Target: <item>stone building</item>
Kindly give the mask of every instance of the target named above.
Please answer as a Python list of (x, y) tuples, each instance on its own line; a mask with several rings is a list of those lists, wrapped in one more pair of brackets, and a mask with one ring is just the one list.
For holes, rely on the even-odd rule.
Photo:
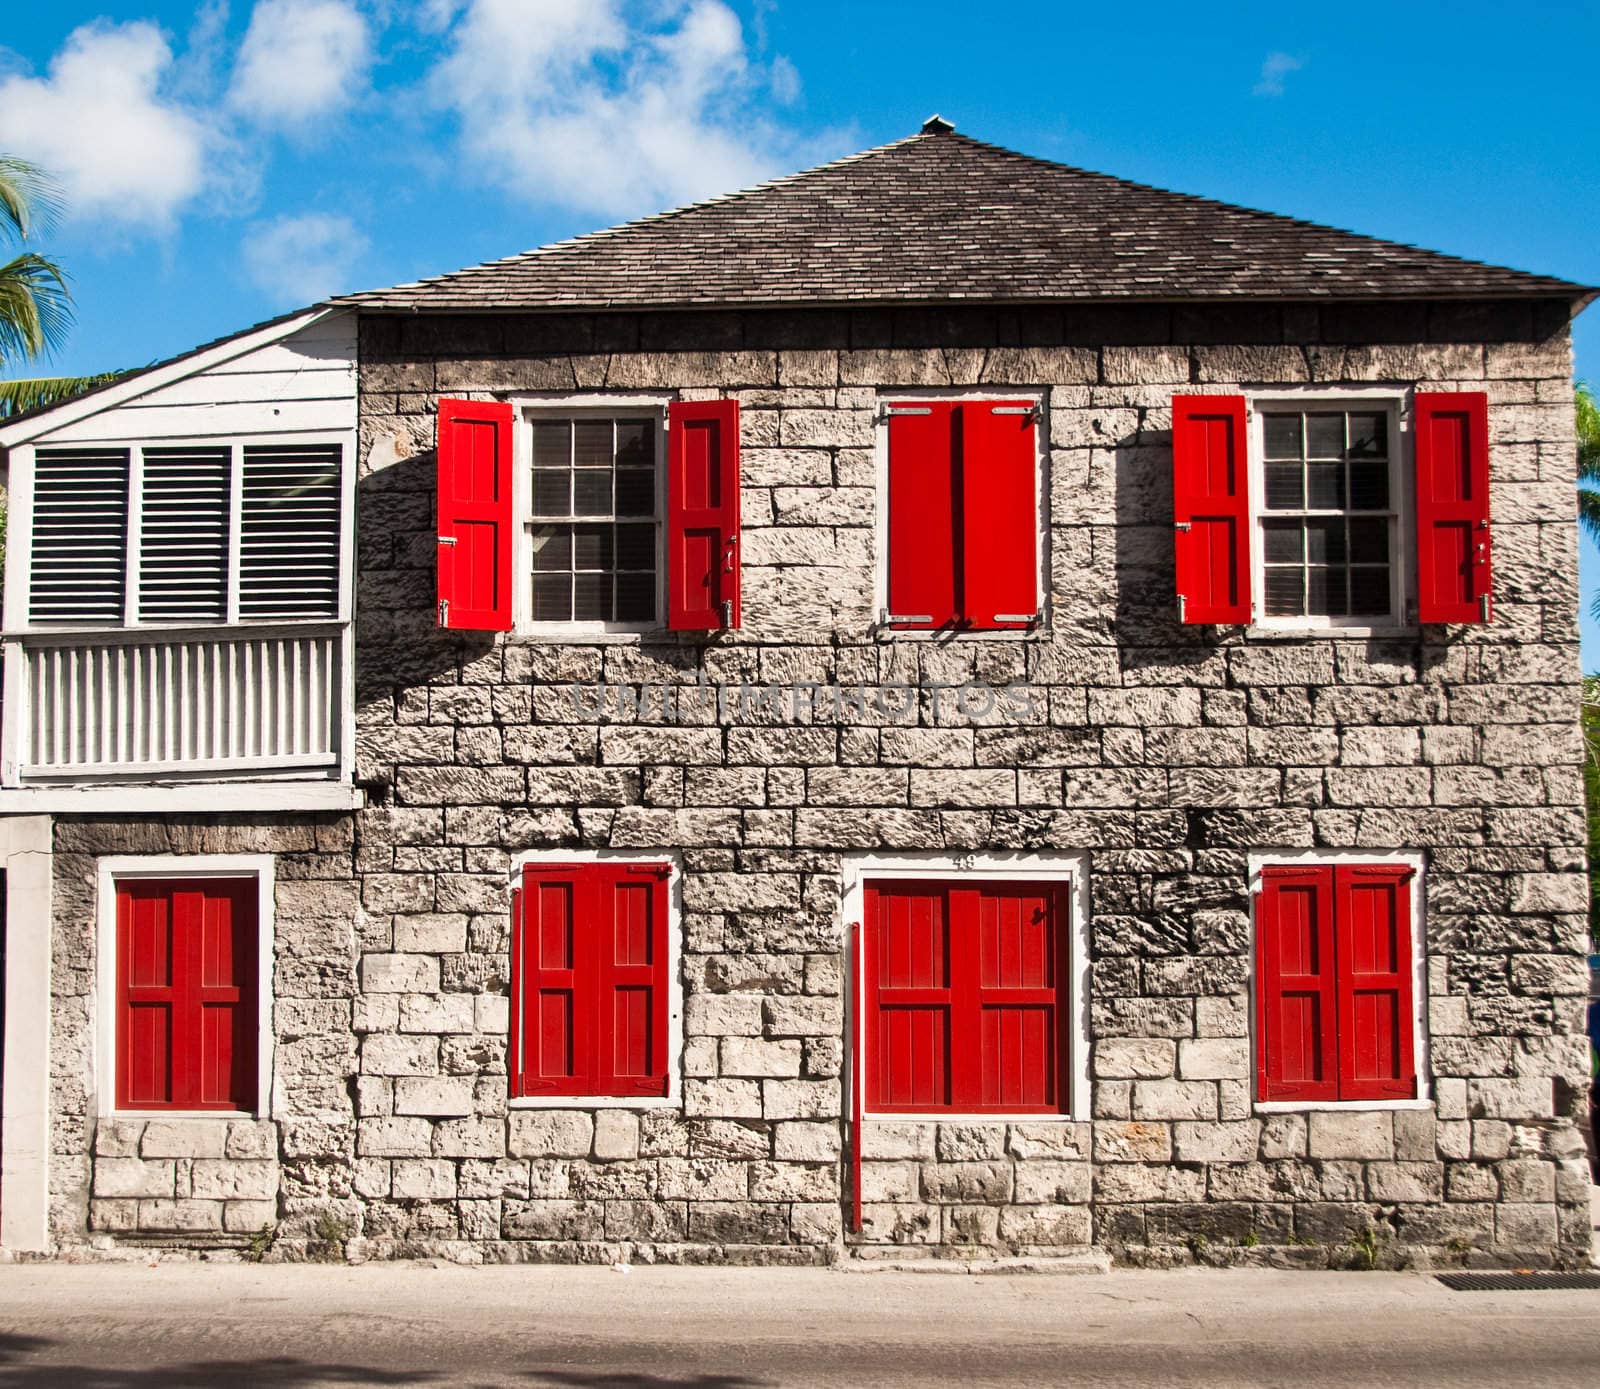
[(1582, 1131), (1585, 914), (1569, 323), (1593, 290), (1091, 174), (978, 143), (933, 120), (920, 134), (802, 175), (434, 280), (321, 304), (3, 428), (11, 496), (0, 805), (7, 897), (0, 1243), (19, 1249), (215, 1244), (470, 1260), (737, 1260), (1076, 1255), (1339, 1259), (1354, 1238), (1412, 1254), (1530, 1264), (1579, 1260), (1590, 1238)]

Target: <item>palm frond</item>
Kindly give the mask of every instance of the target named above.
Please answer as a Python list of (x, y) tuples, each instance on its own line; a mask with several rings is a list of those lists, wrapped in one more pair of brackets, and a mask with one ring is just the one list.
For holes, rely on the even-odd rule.
[(1579, 486), (1577, 497), (1577, 515), (1582, 533), (1600, 545), (1600, 492), (1589, 487)]
[(7, 381), (0, 381), (0, 421), (30, 410), (57, 404), (116, 380), (125, 375), (125, 371), (111, 371), (82, 377), (54, 377)]
[(1577, 476), (1580, 481), (1592, 480), (1600, 484), (1600, 405), (1590, 384), (1580, 380), (1575, 387), (1575, 420), (1577, 444)]
[(16, 239), (26, 239), (36, 231), (43, 232), (52, 228), (58, 219), (63, 205), (60, 187), (48, 174), (29, 162), (12, 156), (0, 155), (0, 228), (6, 228)]
[(72, 320), (71, 297), (64, 272), (53, 262), (35, 253), (25, 253), (0, 266), (0, 361), (33, 358), (60, 345)]

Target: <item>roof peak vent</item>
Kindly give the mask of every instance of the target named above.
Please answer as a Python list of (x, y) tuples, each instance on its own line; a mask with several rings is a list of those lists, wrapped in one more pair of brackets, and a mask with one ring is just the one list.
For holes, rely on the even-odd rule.
[(936, 113), (926, 119), (922, 124), (920, 133), (926, 135), (948, 134), (955, 132), (955, 125)]

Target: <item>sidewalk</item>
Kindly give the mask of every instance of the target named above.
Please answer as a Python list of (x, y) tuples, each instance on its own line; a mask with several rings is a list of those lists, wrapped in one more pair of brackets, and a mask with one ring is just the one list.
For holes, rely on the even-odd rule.
[(1077, 1276), (978, 1276), (755, 1269), (518, 1267), (138, 1264), (0, 1266), (0, 1386), (151, 1389), (155, 1386), (379, 1384), (753, 1387), (772, 1385), (1293, 1385), (1570, 1386), (1593, 1389), (1600, 1366), (1600, 1292), (1454, 1293), (1426, 1275), (1190, 1270)]

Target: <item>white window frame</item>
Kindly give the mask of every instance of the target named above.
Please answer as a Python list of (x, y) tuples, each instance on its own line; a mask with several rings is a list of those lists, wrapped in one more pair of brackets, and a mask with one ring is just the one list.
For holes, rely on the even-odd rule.
[[(97, 861), (95, 1066), (96, 1112), (104, 1119), (232, 1121), (271, 1118), (276, 1108), (273, 1081), (273, 1006), (272, 987), (275, 923), (274, 905), (275, 857), (271, 854), (107, 856)], [(257, 1087), (254, 1107), (238, 1110), (119, 1109), (116, 1104), (117, 960), (117, 881), (137, 878), (181, 879), (252, 878), (257, 884), (258, 939), (257, 946)]]
[[(600, 638), (629, 639), (666, 630), (667, 487), (669, 409), (676, 396), (660, 393), (576, 392), (559, 394), (517, 395), (509, 398), (515, 409), (513, 430), (515, 538), (513, 577), (513, 634), (529, 637), (562, 640)], [(532, 424), (543, 419), (613, 419), (624, 415), (657, 417), (655, 478), (656, 608), (653, 620), (638, 622), (569, 620), (535, 622), (532, 616), (533, 553), (530, 533), (535, 524), (561, 524), (561, 518), (548, 518), (536, 523), (532, 516)]]
[[(1415, 851), (1296, 850), (1281, 852), (1251, 852), (1247, 857), (1249, 891), (1249, 1083), (1253, 1110), (1258, 1113), (1430, 1110), (1435, 1106), (1426, 1016), (1428, 1007), (1425, 902), (1426, 855)], [(1258, 909), (1262, 888), (1263, 867), (1334, 867), (1351, 865), (1404, 866), (1413, 871), (1409, 894), (1412, 961), (1413, 1056), (1418, 1096), (1412, 1099), (1375, 1099), (1267, 1101), (1259, 1099), (1260, 978), (1258, 972)]]
[[(668, 1010), (666, 1073), (667, 1093), (662, 1096), (508, 1096), (510, 1110), (682, 1110), (683, 1102), (682, 1056), (684, 1039), (684, 994), (681, 974), (682, 896), (683, 867), (681, 853), (674, 851), (644, 852), (636, 850), (572, 850), (530, 850), (515, 857), (508, 876), (508, 891), (521, 887), (522, 869), (528, 865), (553, 864), (631, 864), (668, 866), (667, 903), (666, 1001)], [(507, 1034), (508, 1060), (512, 1036), (520, 1021), (511, 1007)], [(514, 951), (519, 924), (513, 920), (511, 942)], [(506, 1081), (508, 1093), (511, 1081), (508, 1064)]]
[[(1075, 852), (946, 854), (930, 853), (845, 856), (841, 861), (841, 921), (860, 932), (864, 918), (864, 884), (871, 881), (947, 880), (953, 883), (970, 882), (1050, 881), (1067, 883), (1073, 918), (1067, 935), (1068, 1017), (1059, 1024), (1069, 1027), (1069, 1073), (1063, 1077), (1069, 1103), (1065, 1113), (969, 1114), (951, 1110), (922, 1113), (873, 1112), (862, 1095), (862, 1120), (886, 1123), (1078, 1123), (1091, 1119), (1090, 1061), (1091, 1037), (1089, 1010), (1090, 928), (1089, 855)], [(843, 1090), (846, 1115), (854, 1112), (850, 1088), (865, 1056), (865, 978), (848, 978), (846, 988), (848, 1002), (846, 1074)]]
[[(878, 640), (962, 641), (981, 640), (1049, 640), (1051, 617), (1049, 422), (1050, 392), (1044, 387), (1005, 389), (990, 386), (979, 389), (961, 388), (896, 390), (881, 386), (877, 391), (874, 454), (875, 497), (874, 516), (873, 631)], [(1037, 567), (1035, 603), (1036, 621), (1025, 629), (960, 631), (903, 629), (889, 623), (889, 407), (893, 404), (915, 404), (919, 402), (991, 402), (1026, 401), (1036, 409), (1034, 492)]]
[[(1248, 487), (1251, 535), (1251, 633), (1266, 636), (1315, 632), (1355, 638), (1415, 631), (1416, 580), (1415, 501), (1411, 391), (1394, 387), (1365, 388), (1285, 387), (1247, 393)], [(1387, 415), (1392, 520), (1390, 539), (1390, 616), (1270, 616), (1265, 613), (1265, 570), (1263, 522), (1275, 516), (1299, 514), (1271, 512), (1265, 507), (1264, 414), (1277, 410), (1383, 410)]]

